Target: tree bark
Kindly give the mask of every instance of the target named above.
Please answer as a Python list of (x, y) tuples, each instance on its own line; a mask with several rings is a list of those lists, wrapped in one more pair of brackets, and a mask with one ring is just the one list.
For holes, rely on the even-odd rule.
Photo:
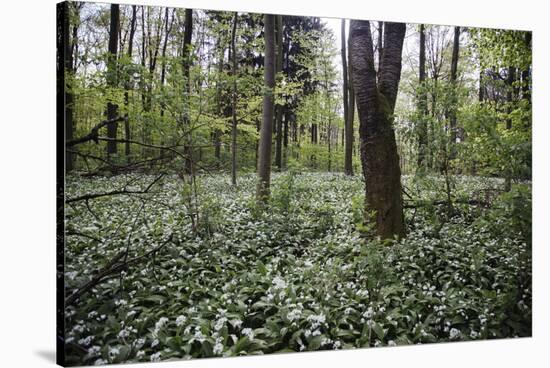
[(237, 70), (236, 47), (236, 34), (237, 28), (238, 14), (239, 13), (235, 12), (234, 17), (231, 38), (232, 60), (232, 105), (232, 170), (231, 168), (232, 176), (232, 185), (236, 186), (237, 182), (236, 175), (236, 169), (237, 161), (236, 157), (237, 141), (237, 115), (236, 111), (237, 107)]
[[(129, 41), (128, 46), (128, 50), (127, 54), (129, 59), (132, 63), (133, 44), (134, 40), (136, 20), (137, 14), (137, 6), (133, 4), (132, 9), (132, 17), (130, 27)], [(130, 132), (129, 115), (126, 111), (124, 124), (125, 136), (125, 157), (128, 162), (131, 152), (130, 143), (127, 141), (131, 140)], [(130, 82), (131, 76), (126, 76), (127, 81), (125, 88), (125, 93), (124, 97), (127, 111), (129, 107), (129, 91), (131, 88), (131, 84)]]
[[(282, 151), (283, 129), (282, 125), (283, 107), (281, 104), (277, 104), (275, 108), (276, 114), (275, 118), (276, 122), (276, 140), (275, 159), (275, 163), (279, 171), (283, 170), (282, 169)], [(276, 26), (276, 67), (275, 74), (282, 72), (283, 55), (282, 34), (282, 16), (278, 14), (275, 18)]]
[[(115, 88), (117, 84), (117, 60), (118, 40), (120, 16), (119, 4), (112, 4), (110, 14), (109, 50), (108, 57), (107, 82), (110, 88)], [(107, 120), (115, 119), (117, 115), (118, 107), (116, 104), (109, 102), (107, 106)], [(116, 139), (117, 133), (117, 124), (112, 123), (107, 126), (107, 137), (109, 138)], [(108, 155), (115, 154), (117, 153), (117, 146), (116, 141), (109, 141), (107, 144), (107, 151)]]
[(342, 19), (341, 24), (341, 51), (343, 75), (343, 96), (344, 118), (344, 134), (345, 138), (344, 143), (345, 144), (344, 151), (344, 170), (346, 175), (353, 175), (352, 160), (353, 136), (353, 131), (350, 123), (350, 104), (349, 91), (348, 74), (346, 44), (346, 36), (345, 27), (346, 23), (345, 19)]
[(374, 62), (373, 44), (369, 21), (351, 20), (351, 58), (350, 63), (352, 70), (360, 122), (361, 160), (365, 180), (366, 200), (365, 206), (367, 221), (374, 220), (376, 224), (376, 233), (383, 239), (405, 236), (403, 214), (399, 160), (394, 131), (392, 127), (393, 115), (401, 72), (401, 56), (406, 28), (404, 23), (385, 23), (384, 44), (378, 82)]
[(428, 150), (428, 128), (426, 119), (428, 114), (427, 92), (425, 83), (426, 75), (426, 50), (425, 27), (422, 23), (420, 29), (419, 62), (419, 82), (418, 105), (418, 119), (417, 123), (418, 137), (418, 150), (417, 167), (421, 172), (427, 168)]
[[(185, 12), (184, 37), (182, 55), (183, 62), (182, 64), (185, 88), (184, 86), (184, 101), (182, 121), (183, 123), (183, 129), (189, 130), (190, 116), (190, 88), (191, 84), (190, 77), (191, 55), (191, 50), (193, 19), (193, 13), (192, 9), (186, 9)], [(192, 150), (190, 146), (191, 141), (190, 132), (186, 132), (186, 138), (187, 142), (184, 150), (186, 155), (185, 166), (185, 170), (187, 174), (192, 174)]]
[(265, 56), (264, 54), (264, 87), (262, 123), (260, 133), (260, 139), (258, 151), (258, 180), (256, 197), (259, 203), (266, 203), (269, 198), (270, 194), (271, 157), (272, 137), (274, 106), (274, 97), (273, 92), (275, 85), (275, 34), (274, 30), (275, 16), (267, 14), (264, 17)]
[[(70, 30), (71, 4), (70, 2), (65, 2), (60, 5), (62, 8), (62, 13), (61, 35), (62, 49), (58, 54), (63, 56), (63, 60), (60, 59), (63, 70), (59, 73), (62, 77), (58, 83), (62, 84), (64, 100), (64, 114), (65, 136), (65, 142), (73, 141), (74, 133), (74, 96), (71, 89), (68, 85), (68, 80), (74, 72), (73, 67), (73, 54), (71, 44)], [(73, 170), (74, 166), (74, 157), (73, 153), (66, 151), (65, 154), (65, 172), (67, 173)]]
[(456, 26), (454, 29), (454, 35), (452, 55), (450, 75), (451, 93), (451, 105), (449, 110), (450, 138), (450, 159), (454, 159), (456, 155), (456, 151), (455, 146), (457, 138), (457, 112), (458, 106), (457, 76), (459, 53), (460, 27)]

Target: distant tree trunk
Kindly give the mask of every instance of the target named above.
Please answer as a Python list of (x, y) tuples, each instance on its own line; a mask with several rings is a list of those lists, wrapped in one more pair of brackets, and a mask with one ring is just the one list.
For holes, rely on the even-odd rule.
[[(216, 110), (217, 116), (222, 116), (222, 75), (224, 63), (225, 55), (225, 50), (223, 44), (222, 35), (220, 35), (217, 41), (218, 45), (218, 65), (216, 85)], [(221, 161), (221, 139), (222, 131), (217, 128), (214, 131), (214, 146), (215, 150), (214, 155), (220, 165)]]
[[(165, 31), (162, 49), (161, 54), (161, 67), (160, 86), (163, 91), (166, 78), (166, 55), (168, 43), (168, 39), (171, 31), (174, 19), (174, 13), (170, 22), (169, 15), (169, 8), (165, 8)], [(164, 101), (161, 105), (160, 116), (163, 117), (164, 115), (165, 106)]]
[(479, 102), (483, 102), (485, 98), (484, 88), (483, 83), (483, 69), (481, 69), (479, 75), (479, 91), (478, 98)]
[[(190, 77), (191, 55), (192, 30), (193, 24), (193, 13), (192, 9), (186, 9), (185, 12), (184, 35), (182, 55), (183, 61), (183, 73), (185, 86), (184, 95), (183, 118), (182, 116), (183, 128), (185, 130), (189, 130), (190, 116), (190, 88), (191, 84)], [(189, 131), (185, 133), (187, 142), (184, 149), (186, 157), (185, 162), (185, 170), (187, 174), (192, 174), (192, 158), (193, 152), (190, 146), (191, 140), (190, 133)]]
[[(110, 14), (109, 48), (107, 71), (107, 82), (110, 88), (115, 88), (117, 85), (117, 60), (118, 40), (120, 17), (119, 5), (115, 4), (112, 4)], [(107, 120), (115, 119), (117, 116), (118, 105), (109, 102), (107, 106)], [(111, 123), (107, 125), (107, 136), (112, 139), (116, 139), (117, 133), (117, 123)], [(115, 154), (117, 153), (117, 143), (114, 141), (107, 141), (107, 151), (108, 155)]]
[[(531, 103), (530, 84), (530, 75), (529, 66), (527, 66), (521, 73), (522, 85), (521, 89), (522, 93), (522, 98), (530, 103)], [(526, 32), (525, 35), (525, 41), (526, 45), (530, 50), (531, 48), (532, 36), (532, 32)]]
[(428, 128), (426, 119), (428, 114), (427, 92), (425, 82), (426, 76), (426, 72), (425, 68), (426, 64), (426, 50), (425, 27), (422, 23), (420, 29), (419, 62), (419, 82), (418, 105), (418, 120), (417, 124), (418, 134), (418, 150), (417, 167), (420, 171), (424, 171), (427, 167), (428, 149)]
[(350, 105), (349, 90), (348, 75), (347, 60), (345, 27), (346, 23), (345, 19), (342, 19), (341, 24), (341, 50), (343, 74), (343, 95), (344, 117), (345, 148), (344, 149), (344, 170), (346, 175), (353, 175), (352, 159), (353, 137), (353, 132), (350, 120), (350, 115), (349, 111), (351, 107)]
[(403, 216), (401, 178), (395, 135), (392, 126), (392, 120), (401, 72), (401, 56), (406, 28), (405, 23), (385, 23), (384, 46), (379, 73), (380, 77), (378, 83), (374, 62), (373, 44), (369, 21), (351, 20), (351, 58), (350, 63), (356, 95), (360, 121), (361, 159), (365, 181), (367, 220), (375, 220), (377, 234), (384, 239), (404, 236), (405, 232)]
[[(276, 114), (275, 121), (276, 119), (276, 142), (275, 159), (275, 163), (279, 171), (283, 170), (282, 169), (282, 147), (283, 129), (282, 125), (283, 107), (281, 104), (277, 104), (275, 108)], [(282, 70), (283, 56), (283, 47), (282, 40), (283, 42), (282, 31), (282, 16), (278, 14), (275, 18), (276, 26), (276, 68), (275, 72), (279, 74)]]
[[(63, 70), (58, 73), (63, 78), (57, 83), (62, 84), (62, 86), (64, 101), (64, 114), (65, 136), (65, 142), (72, 141), (74, 134), (74, 96), (72, 92), (72, 88), (68, 88), (68, 80), (74, 71), (73, 68), (73, 55), (70, 36), (70, 21), (71, 13), (70, 9), (72, 5), (70, 2), (65, 2), (60, 4), (62, 14), (60, 15), (62, 22), (60, 31), (61, 41), (61, 48), (57, 52), (62, 56), (61, 65)], [(71, 152), (65, 151), (65, 172), (67, 173), (73, 170), (74, 166), (74, 156)]]
[(451, 105), (449, 111), (450, 137), (450, 159), (454, 159), (456, 155), (456, 151), (455, 146), (457, 138), (457, 110), (458, 106), (457, 85), (457, 74), (459, 55), (459, 50), (460, 28), (456, 26), (454, 29), (454, 35), (452, 55), (450, 75), (451, 93)]
[(232, 61), (232, 88), (233, 86), (232, 95), (232, 162), (232, 185), (236, 186), (237, 182), (236, 175), (237, 158), (236, 154), (237, 144), (237, 115), (236, 111), (237, 107), (237, 71), (236, 48), (236, 33), (237, 29), (238, 13), (235, 11), (231, 37)]
[[(510, 114), (513, 108), (512, 104), (514, 100), (514, 89), (513, 84), (515, 80), (516, 75), (516, 71), (514, 67), (509, 67), (507, 74), (507, 90), (508, 116), (506, 120), (506, 129), (511, 131), (512, 127), (512, 120)], [(511, 173), (506, 171), (505, 176), (505, 190), (510, 192), (511, 188)]]
[[(130, 27), (130, 31), (128, 45), (128, 60), (132, 61), (133, 46), (134, 40), (137, 11), (137, 6), (133, 4), (132, 9), (132, 17)], [(130, 132), (129, 115), (126, 111), (124, 122), (125, 136), (125, 156), (128, 163), (131, 152), (130, 144), (129, 140), (131, 139)], [(125, 104), (127, 111), (129, 107), (129, 91), (131, 88), (131, 84), (130, 79), (133, 77), (129, 75), (126, 78), (125, 92), (124, 96)]]
[(267, 14), (264, 17), (265, 56), (264, 54), (264, 78), (265, 90), (263, 98), (263, 112), (259, 146), (258, 151), (258, 172), (257, 199), (259, 203), (265, 203), (269, 199), (270, 193), (271, 157), (272, 136), (274, 108), (275, 67), (275, 34), (274, 30), (275, 16)]

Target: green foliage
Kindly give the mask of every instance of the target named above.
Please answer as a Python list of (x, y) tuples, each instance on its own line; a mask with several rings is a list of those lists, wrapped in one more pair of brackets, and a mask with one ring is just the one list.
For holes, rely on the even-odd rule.
[[(468, 205), (436, 232), (428, 214), (431, 210), (407, 210), (406, 219), (416, 218), (405, 239), (384, 246), (375, 240), (366, 240), (360, 225), (363, 184), (360, 179), (333, 174), (291, 172), (274, 175), (272, 186), (273, 199), (268, 210), (256, 215), (248, 204), (255, 198), (256, 175), (247, 175), (240, 178), (238, 187), (228, 190), (228, 178), (224, 175), (200, 177), (197, 205), (200, 220), (198, 229), (192, 228), (181, 182), (175, 177), (167, 177), (158, 184), (162, 189), (143, 196), (110, 196), (90, 201), (90, 209), (81, 201), (67, 208), (66, 282), (68, 294), (84, 283), (116, 254), (129, 245), (129, 257), (135, 257), (158, 245), (171, 233), (174, 239), (162, 252), (123, 272), (120, 276), (99, 285), (76, 305), (66, 309), (68, 363), (73, 364), (92, 364), (100, 359), (104, 362), (127, 362), (256, 354), (288, 351), (317, 350), (487, 339), (531, 335), (531, 261), (527, 230), (530, 226), (530, 191), (527, 186), (514, 186), (512, 191), (500, 197), (490, 209), (480, 213)], [(147, 176), (127, 175), (110, 178), (84, 179), (70, 175), (67, 184), (67, 198), (106, 190), (116, 183), (119, 187), (130, 181), (135, 189), (143, 188), (152, 178)], [(456, 184), (457, 195), (473, 198), (498, 184), (498, 179), (459, 177)], [(406, 177), (405, 184), (413, 194), (415, 188), (425, 193), (424, 200), (437, 199), (443, 178), (433, 178), (429, 184)]]

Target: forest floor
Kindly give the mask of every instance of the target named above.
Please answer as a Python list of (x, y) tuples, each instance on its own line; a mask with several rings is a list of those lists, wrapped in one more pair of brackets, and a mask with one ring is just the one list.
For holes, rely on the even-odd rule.
[[(127, 262), (66, 308), (67, 365), (114, 362), (159, 360), (309, 350), (317, 350), (531, 336), (531, 285), (530, 184), (515, 185), (511, 193), (500, 194), (503, 180), (464, 176), (452, 177), (453, 211), (448, 211), (443, 177), (404, 178), (407, 236), (398, 242), (382, 243), (369, 235), (369, 224), (362, 224), (364, 188), (361, 178), (328, 173), (290, 173), (274, 174), (271, 202), (267, 210), (258, 209), (254, 201), (256, 175), (239, 176), (237, 187), (232, 189), (228, 175), (201, 176), (196, 187), (186, 185), (176, 176), (161, 177), (146, 194), (127, 193), (71, 202), (66, 205), (65, 277), (68, 296), (90, 280), (118, 254), (118, 263)], [(154, 176), (132, 174), (88, 179), (69, 175), (65, 191), (68, 200), (90, 193), (111, 192), (114, 188), (140, 192), (155, 180)]]

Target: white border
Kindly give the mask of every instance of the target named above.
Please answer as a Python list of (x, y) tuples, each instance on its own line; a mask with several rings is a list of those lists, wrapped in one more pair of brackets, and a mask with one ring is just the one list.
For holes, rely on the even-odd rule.
[[(0, 262), (0, 366), (5, 367), (44, 367), (53, 365), (55, 339), (55, 0), (13, 0), (4, 2), (0, 11), (0, 89), (1, 93), (0, 130)], [(273, 367), (292, 366), (313, 367), (354, 366), (391, 367), (395, 366), (416, 367), (541, 367), (548, 364), (548, 347), (550, 342), (549, 303), (550, 261), (544, 209), (549, 206), (547, 161), (550, 117), (547, 110), (550, 103), (550, 40), (548, 13), (543, 1), (466, 0), (447, 2), (432, 0), (355, 1), (289, 0), (266, 1), (258, 0), (175, 0), (131, 1), (119, 0), (125, 3), (264, 12), (474, 26), (500, 27), (533, 30), (534, 64), (534, 135), (534, 337), (529, 339), (447, 344), (334, 352), (306, 353), (223, 359), (209, 359), (139, 365), (145, 367)]]

